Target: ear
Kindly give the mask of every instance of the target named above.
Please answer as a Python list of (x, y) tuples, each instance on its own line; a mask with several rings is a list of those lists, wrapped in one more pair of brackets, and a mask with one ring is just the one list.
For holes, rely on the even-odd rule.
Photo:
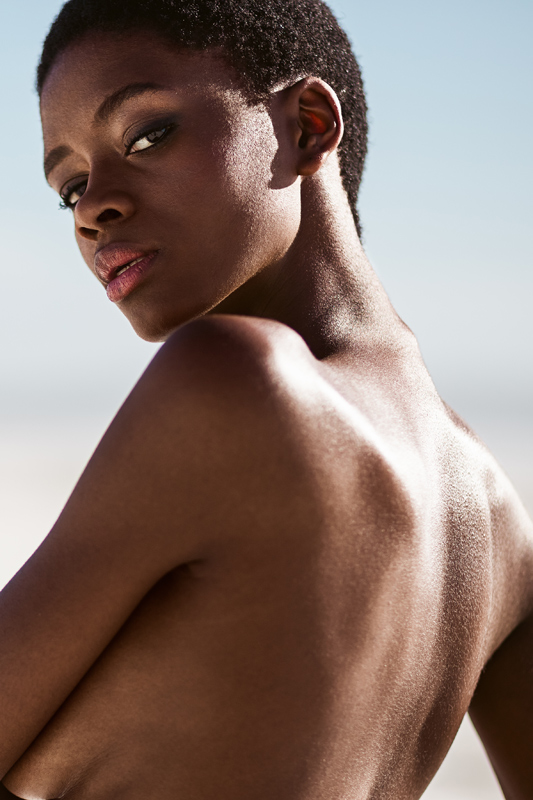
[(335, 92), (327, 83), (317, 78), (306, 78), (294, 85), (290, 90), (294, 93), (291, 104), (297, 116), (297, 124), (299, 129), (298, 142), (298, 175), (307, 176), (315, 174), (320, 168), (330, 154), (336, 150), (342, 138), (343, 132), (343, 121), (340, 103)]

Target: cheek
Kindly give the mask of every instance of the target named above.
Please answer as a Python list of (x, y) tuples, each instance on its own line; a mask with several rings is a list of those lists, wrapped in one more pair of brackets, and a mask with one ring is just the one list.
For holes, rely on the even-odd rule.
[(282, 161), (269, 117), (266, 121), (241, 122), (230, 127), (224, 136), (187, 142), (187, 147), (180, 150), (159, 176), (155, 194), (159, 223), (165, 218), (165, 232), (172, 231), (176, 252), (187, 261), (192, 258), (188, 271), (191, 279), (205, 280), (204, 286), (226, 294), (253, 274), (283, 256), (298, 232), (300, 221), (300, 180)]
[(96, 243), (89, 241), (85, 238), (80, 236), (75, 227), (75, 239), (79, 250), (84, 261), (94, 275), (94, 256), (96, 248)]
[(233, 216), (232, 223), (240, 233), (243, 252), (268, 262), (275, 260), (283, 255), (294, 239), (299, 229), (301, 209), (300, 198), (300, 179), (282, 156), (269, 118), (261, 124), (256, 122), (255, 126), (244, 127), (221, 152), (222, 169), (225, 176), (226, 203)]

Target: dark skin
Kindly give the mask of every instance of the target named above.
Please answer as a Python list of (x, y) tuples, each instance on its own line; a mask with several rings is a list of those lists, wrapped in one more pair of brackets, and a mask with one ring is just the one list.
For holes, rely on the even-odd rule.
[[(23, 798), (297, 800), (418, 798), (436, 771), (469, 707), (509, 799), (533, 797), (530, 672), (533, 668), (533, 526), (508, 481), (486, 450), (440, 400), (422, 361), (415, 338), (397, 316), (361, 248), (340, 178), (336, 151), (342, 136), (342, 114), (334, 91), (313, 76), (276, 89), (265, 106), (247, 103), (237, 77), (218, 54), (176, 53), (153, 35), (92, 36), (64, 52), (44, 84), (42, 107), (45, 153), (57, 156), (48, 181), (73, 207), (76, 235), (83, 257), (105, 287), (94, 257), (107, 245), (125, 242), (158, 255), (133, 289), (115, 301), (139, 335), (165, 343), (107, 431), (54, 528), (36, 553), (0, 595), (0, 772), (8, 789)], [(153, 86), (126, 98), (105, 117), (101, 103), (128, 84)]]

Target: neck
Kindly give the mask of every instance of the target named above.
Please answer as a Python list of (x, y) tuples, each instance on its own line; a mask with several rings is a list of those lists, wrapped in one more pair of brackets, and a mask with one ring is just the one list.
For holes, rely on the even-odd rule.
[(365, 254), (356, 231), (354, 220), (336, 167), (337, 175), (324, 175), (303, 181), (301, 223), (297, 236), (289, 250), (282, 259), (253, 278), (214, 309), (215, 313), (239, 314), (274, 319), (292, 328), (301, 335), (317, 359), (324, 359), (359, 347), (363, 338), (395, 332), (402, 325)]

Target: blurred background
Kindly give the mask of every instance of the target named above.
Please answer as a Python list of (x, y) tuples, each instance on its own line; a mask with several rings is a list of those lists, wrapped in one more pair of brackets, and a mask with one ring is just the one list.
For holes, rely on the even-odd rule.
[[(517, 486), (530, 512), (533, 508), (533, 315), (530, 310), (533, 285), (531, 238), (533, 163), (531, 151), (533, 51), (530, 40), (533, 21), (532, 0), (335, 0), (330, 4), (349, 34), (363, 70), (370, 111), (370, 150), (360, 203), (367, 252), (399, 312), (418, 337), (424, 357), (441, 394), (487, 442)], [(0, 586), (4, 584), (33, 551), (53, 523), (104, 430), (156, 349), (137, 339), (83, 263), (73, 243), (71, 214), (58, 210), (58, 199), (44, 182), (37, 98), (33, 90), (34, 70), (46, 29), (62, 4), (57, 0), (21, 0), (0, 6), (1, 125), (0, 130), (0, 219), (3, 256), (0, 304)], [(494, 800), (503, 797), (468, 720), (435, 780), (424, 796), (425, 800)]]

